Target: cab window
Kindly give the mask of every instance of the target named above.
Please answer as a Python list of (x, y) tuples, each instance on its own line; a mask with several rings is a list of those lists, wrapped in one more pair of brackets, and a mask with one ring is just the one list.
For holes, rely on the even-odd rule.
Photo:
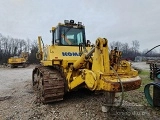
[(83, 34), (81, 33), (83, 33), (82, 30), (83, 29), (69, 28), (63, 28), (61, 37), (61, 41), (62, 45), (78, 45), (83, 42)]

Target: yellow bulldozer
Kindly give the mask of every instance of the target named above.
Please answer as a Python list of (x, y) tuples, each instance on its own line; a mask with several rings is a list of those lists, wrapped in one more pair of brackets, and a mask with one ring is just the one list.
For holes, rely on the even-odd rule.
[(27, 66), (28, 62), (28, 52), (21, 52), (20, 56), (18, 56), (10, 57), (8, 60), (8, 64), (9, 64), (11, 68), (15, 68), (19, 66), (22, 66), (23, 68)]
[(56, 27), (52, 27), (51, 31), (52, 35), (52, 44), (44, 46), (43, 41), (41, 36), (38, 36), (38, 42), (39, 50), (35, 57), (41, 60), (40, 65), (36, 66), (33, 70), (32, 75), (32, 79), (34, 90), (38, 91), (37, 97), (41, 103), (48, 103), (63, 100), (65, 93), (82, 88), (86, 88), (94, 92), (98, 92), (98, 91), (102, 92), (107, 93), (108, 98), (105, 100), (111, 105), (113, 105), (115, 98), (115, 93), (119, 92), (123, 92), (138, 89), (141, 84), (141, 79), (138, 74), (138, 71), (133, 69), (130, 62), (121, 59), (122, 52), (117, 50), (117, 48), (113, 49), (114, 50), (109, 50), (108, 44), (108, 40), (105, 38), (97, 38), (94, 45), (88, 40), (86, 40), (85, 33), (85, 27), (81, 22), (75, 23), (74, 20), (65, 20), (64, 23), (59, 23)]

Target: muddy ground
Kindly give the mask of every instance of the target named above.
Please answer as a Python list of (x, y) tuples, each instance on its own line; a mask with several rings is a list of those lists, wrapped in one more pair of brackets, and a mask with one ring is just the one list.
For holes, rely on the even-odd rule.
[[(96, 95), (91, 92), (85, 90), (81, 90), (74, 92), (70, 93), (65, 96), (63, 101), (57, 102), (51, 104), (43, 105), (36, 102), (36, 93), (33, 91), (31, 79), (32, 70), (35, 66), (31, 65), (26, 68), (13, 68), (15, 69), (7, 68), (0, 68), (0, 120), (39, 120), (37, 119), (44, 120), (85, 120), (83, 119), (90, 120), (104, 120), (111, 119), (115, 120), (123, 119), (127, 120), (144, 119), (144, 120), (149, 119), (158, 119), (160, 116), (158, 109), (152, 108), (147, 104), (145, 105), (131, 99), (137, 96), (139, 100), (144, 98), (143, 93), (139, 94), (136, 90), (127, 94), (132, 94), (129, 100), (124, 98), (124, 101), (122, 107), (118, 108), (115, 107), (111, 109), (111, 112), (107, 113), (103, 113), (101, 109), (101, 101), (103, 97), (102, 95)], [(133, 63), (133, 65), (142, 69), (149, 70), (149, 66), (144, 63)]]

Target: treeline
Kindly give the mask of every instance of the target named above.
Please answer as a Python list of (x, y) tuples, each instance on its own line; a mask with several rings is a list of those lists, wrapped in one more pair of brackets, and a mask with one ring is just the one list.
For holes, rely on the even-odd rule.
[(0, 64), (7, 63), (8, 58), (15, 56), (19, 56), (21, 53), (22, 52), (27, 52), (29, 53), (28, 60), (29, 63), (39, 63), (39, 60), (36, 59), (36, 53), (38, 50), (37, 42), (36, 41), (32, 41), (29, 39), (26, 40), (22, 39), (14, 38), (7, 36), (7, 37), (2, 35), (1, 33), (0, 35)]
[(116, 46), (118, 50), (122, 51), (122, 59), (134, 60), (136, 56), (140, 56), (142, 54), (139, 52), (139, 48), (140, 46), (139, 41), (136, 40), (132, 41), (131, 45), (127, 44), (129, 43), (124, 43), (117, 41), (116, 42), (114, 41), (110, 43), (110, 48), (113, 49), (114, 49)]
[[(37, 40), (32, 41), (29, 39), (23, 40), (25, 39), (20, 39), (14, 38), (7, 36), (7, 37), (0, 34), (0, 64), (7, 63), (7, 61), (9, 57), (18, 56), (22, 53), (20, 52), (29, 52), (28, 62), (32, 64), (33, 63), (39, 63), (39, 61), (40, 60), (36, 59), (36, 54), (38, 50)], [(115, 49), (116, 46), (118, 50), (122, 51), (122, 59), (134, 60), (136, 56), (140, 56), (155, 57), (159, 57), (160, 55), (160, 53), (159, 53), (154, 50), (149, 53), (150, 54), (145, 55), (145, 53), (149, 50), (145, 50), (142, 52), (139, 51), (140, 46), (139, 41), (135, 40), (133, 40), (130, 45), (128, 43), (124, 43), (117, 41), (116, 42), (114, 41), (110, 43), (110, 49)]]
[(139, 41), (135, 40), (133, 40), (130, 45), (128, 43), (124, 43), (117, 41), (116, 42), (114, 41), (110, 43), (110, 49), (114, 49), (116, 46), (118, 50), (122, 51), (122, 59), (126, 59), (134, 61), (136, 56), (151, 57), (160, 57), (160, 53), (155, 50), (150, 51), (147, 55), (146, 53), (152, 48), (148, 49), (141, 51), (143, 52), (139, 51), (140, 46)]

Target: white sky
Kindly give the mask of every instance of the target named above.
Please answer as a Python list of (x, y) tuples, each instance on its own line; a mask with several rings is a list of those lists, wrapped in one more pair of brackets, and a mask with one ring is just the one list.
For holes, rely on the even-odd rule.
[(149, 49), (159, 44), (160, 44), (160, 9), (159, 4), (160, 6), (160, 0), (0, 0), (0, 33), (3, 35), (8, 35), (15, 38), (29, 39), (33, 40), (37, 39), (37, 35), (41, 35), (45, 44), (51, 44), (51, 34), (49, 31), (52, 26), (56, 26), (59, 22), (63, 22), (66, 19), (74, 19), (76, 22), (81, 21), (86, 27), (86, 38), (90, 40), (94, 43), (95, 40), (99, 37), (104, 37), (108, 39), (109, 43), (113, 41), (119, 41), (123, 43), (128, 42), (126, 43), (131, 43), (132, 40), (138, 40), (140, 43), (140, 50)]

